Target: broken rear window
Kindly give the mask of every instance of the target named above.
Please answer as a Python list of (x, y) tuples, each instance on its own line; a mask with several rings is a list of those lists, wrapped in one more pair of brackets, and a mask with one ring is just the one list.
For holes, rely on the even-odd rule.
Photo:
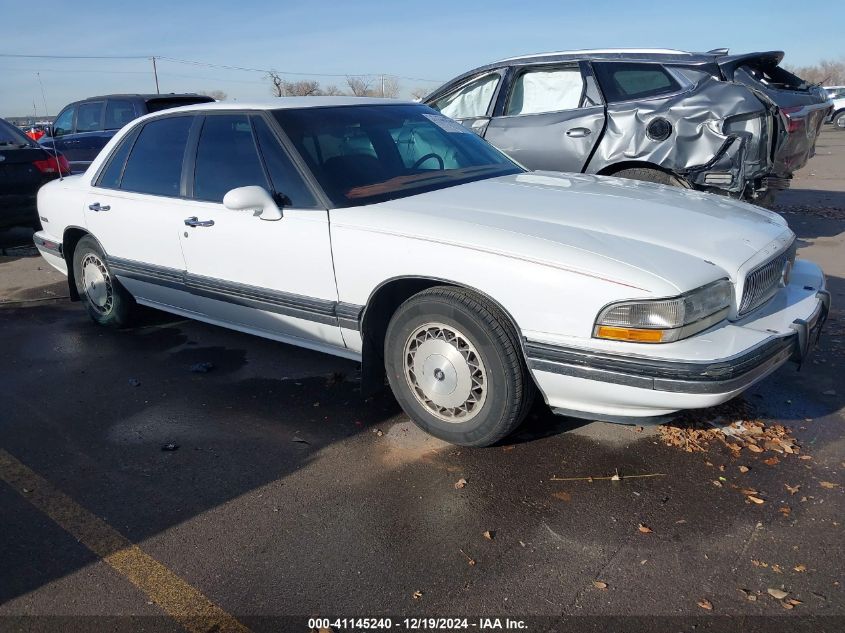
[(645, 63), (610, 62), (594, 62), (594, 68), (607, 101), (616, 102), (644, 98), (648, 98), (679, 91), (681, 87), (675, 79), (659, 64)]

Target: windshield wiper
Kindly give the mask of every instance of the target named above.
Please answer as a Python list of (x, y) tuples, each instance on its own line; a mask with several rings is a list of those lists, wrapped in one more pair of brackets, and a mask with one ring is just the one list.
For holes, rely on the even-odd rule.
[(437, 171), (431, 174), (418, 174), (398, 176), (382, 182), (356, 187), (349, 190), (345, 195), (349, 199), (363, 198), (392, 191), (397, 191), (433, 181), (453, 180), (477, 174), (486, 171), (502, 169), (501, 165), (483, 165), (485, 166), (470, 167), (458, 169)]

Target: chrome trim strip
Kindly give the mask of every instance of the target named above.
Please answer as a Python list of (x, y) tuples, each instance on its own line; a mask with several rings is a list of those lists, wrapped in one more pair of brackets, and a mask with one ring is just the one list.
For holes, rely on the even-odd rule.
[(36, 234), (33, 237), (33, 241), (36, 247), (39, 251), (63, 258), (63, 247), (61, 242), (54, 242), (41, 237)]
[(108, 257), (108, 263), (116, 276), (173, 288), (195, 295), (243, 306), (348, 329), (359, 330), (359, 317), (365, 306), (300, 295), (192, 274), (186, 271), (139, 262), (116, 257)]
[(658, 391), (690, 393), (724, 393), (746, 386), (788, 360), (794, 351), (796, 338), (795, 333), (785, 336), (773, 337), (765, 342), (735, 356), (717, 361), (675, 361), (560, 347), (537, 342), (526, 341), (526, 347), (529, 367), (535, 370)]

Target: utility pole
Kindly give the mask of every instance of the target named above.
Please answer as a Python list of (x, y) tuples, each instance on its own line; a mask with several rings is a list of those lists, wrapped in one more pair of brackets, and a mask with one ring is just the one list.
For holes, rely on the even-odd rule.
[(381, 95), (383, 99), (385, 96), (385, 76), (383, 73), (381, 76), (381, 90), (382, 94)]
[(156, 59), (154, 55), (151, 59), (152, 61), (153, 73), (154, 73), (156, 88), (156, 93), (160, 95), (159, 83), (157, 74)]

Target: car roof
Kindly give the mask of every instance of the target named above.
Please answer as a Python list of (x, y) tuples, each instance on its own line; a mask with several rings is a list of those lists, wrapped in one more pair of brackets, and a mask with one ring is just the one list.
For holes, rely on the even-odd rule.
[(648, 48), (609, 48), (605, 49), (579, 49), (531, 54), (506, 58), (493, 63), (507, 63), (528, 60), (533, 61), (548, 58), (575, 58), (579, 59), (592, 58), (629, 58), (644, 59), (655, 57), (662, 59), (669, 57), (675, 58), (680, 57), (687, 60), (691, 57), (699, 58), (703, 61), (713, 59), (715, 53), (695, 53), (674, 49)]
[(165, 93), (161, 94), (151, 93), (116, 93), (93, 96), (78, 100), (77, 102), (95, 100), (119, 98), (128, 99), (150, 100), (157, 99), (186, 98), (203, 98), (214, 99), (206, 95), (202, 95), (197, 93)]
[(227, 101), (192, 104), (169, 109), (154, 114), (160, 114), (200, 110), (204, 111), (217, 110), (268, 110), (350, 106), (359, 105), (420, 105), (414, 102), (389, 98), (349, 97), (351, 96), (298, 96), (296, 97), (280, 97), (265, 101)]

